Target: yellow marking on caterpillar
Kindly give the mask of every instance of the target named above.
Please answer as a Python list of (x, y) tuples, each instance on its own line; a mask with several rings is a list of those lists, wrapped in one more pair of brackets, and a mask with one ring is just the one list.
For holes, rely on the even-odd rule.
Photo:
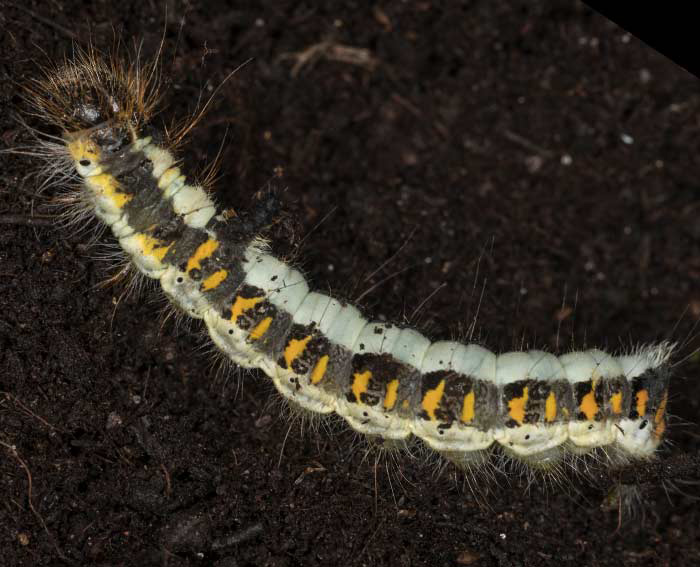
[(208, 291), (217, 287), (226, 279), (228, 275), (228, 270), (222, 269), (215, 272), (209, 276), (202, 282), (201, 287), (202, 291)]
[(667, 404), (668, 396), (668, 391), (666, 391), (658, 408), (655, 414), (654, 421), (654, 428), (653, 433), (656, 438), (659, 439), (661, 438), (664, 432), (666, 427), (666, 423), (664, 417), (665, 412)]
[(618, 414), (622, 413), (622, 393), (623, 392), (619, 391), (611, 396), (610, 400), (611, 406), (613, 413)]
[(585, 395), (582, 399), (579, 407), (580, 411), (584, 414), (587, 420), (593, 420), (599, 409), (598, 405), (595, 400), (595, 394), (596, 382), (594, 379), (591, 384), (591, 388), (590, 392)]
[(201, 262), (212, 255), (214, 251), (218, 248), (219, 242), (214, 239), (210, 238), (200, 245), (192, 256), (188, 260), (186, 270), (188, 273), (194, 269), (202, 270)]
[(475, 394), (473, 389), (469, 393), (464, 396), (461, 417), (461, 421), (464, 423), (470, 423), (474, 419), (475, 415)]
[(87, 179), (87, 184), (96, 192), (98, 192), (109, 199), (117, 208), (121, 208), (133, 198), (134, 196), (126, 193), (118, 192), (120, 186), (118, 181), (112, 175), (105, 173), (92, 176)]
[(249, 336), (250, 340), (258, 340), (266, 333), (270, 326), (272, 321), (272, 317), (267, 317), (261, 321), (251, 332)]
[(355, 397), (356, 402), (360, 403), (361, 394), (366, 392), (368, 387), (369, 381), (372, 376), (372, 372), (368, 370), (362, 373), (354, 373), (353, 378), (352, 391)]
[(311, 375), (311, 384), (318, 384), (324, 377), (329, 359), (329, 355), (324, 355), (319, 359), (314, 368)]
[(153, 257), (160, 261), (162, 261), (172, 244), (164, 245), (164, 242), (147, 234), (139, 233), (136, 236), (143, 255)]
[(437, 418), (435, 412), (438, 408), (444, 392), (445, 386), (445, 381), (443, 378), (434, 389), (428, 391), (424, 396), (422, 402), (422, 408), (428, 415), (431, 420), (436, 420)]
[(256, 305), (264, 300), (266, 298), (262, 297), (245, 298), (241, 296), (237, 296), (234, 303), (231, 308), (231, 315), (230, 320), (235, 323), (240, 316), (246, 311), (252, 308)]
[(553, 422), (556, 418), (557, 414), (557, 408), (556, 397), (553, 391), (550, 392), (545, 403), (545, 421), (549, 423)]
[(527, 402), (529, 398), (529, 387), (525, 386), (523, 389), (523, 393), (521, 397), (511, 399), (508, 403), (510, 417), (521, 426), (525, 418), (525, 410)]
[(94, 161), (99, 160), (100, 154), (98, 147), (93, 142), (83, 138), (79, 138), (68, 143), (67, 148), (73, 160), (77, 162), (83, 159), (88, 159)]
[(644, 416), (646, 413), (646, 406), (649, 399), (649, 395), (647, 389), (642, 389), (637, 392), (636, 397), (636, 408), (637, 412), (640, 417)]
[(308, 335), (302, 339), (291, 339), (285, 349), (283, 354), (287, 367), (291, 368), (292, 363), (302, 354), (306, 347), (312, 336)]
[(396, 404), (398, 391), (399, 381), (398, 379), (394, 379), (387, 384), (386, 392), (383, 404), (385, 410), (392, 410)]

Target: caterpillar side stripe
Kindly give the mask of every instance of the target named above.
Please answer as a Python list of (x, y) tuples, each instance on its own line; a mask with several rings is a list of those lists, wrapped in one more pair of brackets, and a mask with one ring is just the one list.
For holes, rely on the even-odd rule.
[(202, 319), (214, 344), (236, 365), (262, 370), (288, 402), (316, 414), (338, 414), (356, 431), (385, 447), (402, 447), (412, 436), (461, 467), (483, 464), (496, 446), (514, 460), (539, 468), (553, 467), (568, 455), (579, 455), (601, 448), (606, 454), (622, 460), (651, 459), (664, 439), (672, 344), (664, 342), (616, 355), (593, 349), (556, 356), (540, 350), (495, 354), (482, 346), (449, 341), (432, 342), (414, 329), (366, 319), (354, 305), (312, 290), (301, 271), (274, 256), (266, 242), (241, 217), (222, 214), (204, 188), (190, 183), (176, 161), (168, 136), (151, 125), (160, 97), (157, 65), (108, 59), (91, 48), (29, 84), (26, 97), (34, 115), (61, 131), (61, 143), (47, 142), (47, 160), (65, 160), (78, 180), (82, 197), (97, 218), (109, 228), (135, 267), (145, 276), (158, 281), (171, 303), (194, 319)]

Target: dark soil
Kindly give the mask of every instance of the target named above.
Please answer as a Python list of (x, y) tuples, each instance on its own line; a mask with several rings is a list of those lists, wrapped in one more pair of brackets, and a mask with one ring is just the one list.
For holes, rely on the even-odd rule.
[[(303, 267), (317, 287), (355, 300), (376, 317), (411, 323), (433, 338), (468, 337), (476, 317), (475, 338), (495, 350), (531, 347), (560, 351), (594, 345), (614, 350), (669, 337), (682, 342), (672, 388), (670, 442), (657, 464), (595, 474), (592, 482), (570, 477), (562, 488), (515, 479), (481, 487), (481, 505), (451, 466), (438, 474), (420, 458), (378, 459), (341, 428), (304, 430), (280, 416), (277, 394), (260, 374), (217, 373), (200, 328), (162, 324), (161, 298), (154, 290), (122, 300), (122, 287), (99, 287), (109, 270), (83, 235), (58, 228), (50, 210), (51, 191), (37, 195), (36, 161), (24, 156), (0, 154), (0, 563), (4, 565), (270, 565), (480, 565), (697, 565), (700, 560), (700, 508), (697, 501), (700, 389), (696, 323), (700, 317), (700, 118), (698, 80), (578, 2), (382, 2), (371, 8), (355, 2), (163, 2), (0, 2), (0, 148), (14, 148), (28, 139), (11, 115), (21, 108), (17, 84), (38, 74), (36, 63), (70, 54), (72, 40), (109, 47), (116, 33), (127, 46), (142, 40), (144, 54), (154, 54), (165, 29), (166, 120), (191, 112), (202, 89), (206, 97), (231, 71), (251, 58), (217, 93), (211, 110), (181, 155), (193, 172), (214, 158), (226, 133), (217, 196), (222, 205), (248, 208), (257, 190), (277, 187), (285, 212), (273, 235), (280, 249)], [(619, 524), (620, 494), (639, 494), (641, 504)]]

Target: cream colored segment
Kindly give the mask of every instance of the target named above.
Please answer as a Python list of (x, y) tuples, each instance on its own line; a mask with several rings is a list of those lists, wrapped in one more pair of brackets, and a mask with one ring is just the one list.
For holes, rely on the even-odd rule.
[(167, 199), (171, 199), (182, 189), (186, 186), (186, 178), (183, 174), (174, 178), (167, 185), (163, 191), (163, 196)]
[(566, 373), (564, 368), (559, 359), (550, 353), (542, 351), (532, 350), (527, 352), (528, 356), (530, 357), (531, 363), (528, 373), (531, 379), (543, 381), (553, 381), (566, 379)]
[(216, 214), (216, 208), (213, 204), (184, 215), (184, 221), (189, 227), (196, 228), (204, 228)]
[(174, 156), (167, 150), (153, 144), (149, 144), (143, 148), (144, 155), (151, 161), (153, 166), (152, 175), (157, 179), (159, 179), (167, 169), (171, 168), (175, 161)]
[(310, 324), (314, 320), (313, 316), (317, 305), (321, 299), (328, 297), (319, 293), (311, 291), (304, 299), (292, 316), (294, 323), (305, 326)]
[(347, 304), (342, 305), (335, 318), (330, 325), (326, 337), (331, 341), (350, 350), (351, 350), (363, 328), (364, 328), (367, 322), (356, 307)]
[(623, 371), (622, 366), (614, 357), (604, 352), (596, 349), (592, 349), (587, 351), (575, 352), (560, 356), (559, 360), (565, 370), (567, 378), (570, 382), (575, 383), (602, 378), (608, 378), (622, 375)]
[(295, 323), (302, 325), (308, 325), (315, 322), (317, 327), (325, 336), (342, 307), (340, 302), (326, 295), (315, 292), (311, 292), (306, 296), (297, 310), (294, 314), (293, 319)]
[(449, 369), (451, 360), (455, 350), (460, 344), (448, 341), (438, 341), (431, 344), (427, 350), (421, 364), (420, 371), (424, 374), (431, 372)]
[(593, 448), (609, 445), (615, 441), (616, 437), (616, 429), (614, 420), (597, 421), (575, 420), (571, 420), (568, 424), (568, 431), (569, 439), (573, 445), (572, 451), (577, 452), (585, 452)]
[(284, 263), (271, 255), (261, 251), (257, 244), (252, 244), (246, 249), (244, 254), (245, 258), (244, 270), (246, 271), (245, 282), (252, 286), (262, 289), (267, 295), (278, 290), (283, 283), (285, 278), (289, 275), (291, 270), (290, 266)]
[(184, 185), (178, 192), (174, 194), (171, 199), (173, 208), (177, 215), (182, 215), (187, 225), (194, 228), (203, 228), (216, 213), (215, 205), (207, 193), (201, 187), (197, 186)]
[(496, 374), (496, 364), (497, 358), (495, 354), (488, 350), (476, 344), (471, 344), (465, 345), (457, 343), (450, 364), (451, 369), (460, 374), (472, 377), (479, 380), (490, 382), (494, 382)]
[(134, 233), (130, 235), (120, 238), (119, 243), (123, 250), (130, 255), (132, 260), (139, 270), (145, 275), (150, 278), (159, 279), (165, 271), (166, 265), (151, 254), (145, 254), (142, 245), (142, 241), (143, 235), (139, 233)]
[(131, 145), (130, 150), (132, 153), (136, 153), (140, 151), (145, 150), (145, 148), (151, 144), (152, 137), (148, 136), (143, 138), (138, 138), (133, 141)]
[(411, 421), (412, 432), (421, 439), (431, 448), (437, 451), (456, 452), (471, 452), (486, 449), (492, 445), (494, 441), (493, 430), (483, 431), (473, 427), (454, 422), (450, 428), (440, 428), (441, 423), (437, 421), (430, 421), (417, 418)]
[(532, 366), (532, 360), (528, 352), (510, 352), (497, 355), (495, 385), (502, 386), (529, 378), (529, 373)]
[(291, 314), (295, 313), (306, 297), (309, 293), (309, 287), (303, 275), (297, 270), (291, 269), (289, 273), (276, 291), (271, 292), (269, 299), (275, 306)]
[(533, 456), (563, 445), (567, 441), (569, 434), (568, 423), (559, 423), (554, 425), (534, 424), (523, 424), (513, 428), (503, 428), (497, 440), (500, 444), (513, 453), (519, 456)]
[(652, 345), (639, 348), (629, 354), (617, 357), (617, 361), (620, 365), (624, 374), (628, 380), (639, 376), (648, 370), (657, 368), (668, 362), (675, 348), (675, 344), (667, 342), (663, 342), (656, 345)]
[(617, 377), (623, 374), (622, 368), (617, 359), (609, 354), (596, 349), (593, 349), (588, 351), (593, 359), (595, 360), (597, 366), (593, 377), (594, 379), (603, 378), (610, 378)]
[(660, 443), (660, 439), (656, 438), (653, 433), (654, 429), (650, 423), (646, 423), (644, 427), (639, 428), (646, 419), (642, 417), (634, 419), (624, 418), (620, 420), (615, 429), (616, 444), (635, 458), (650, 458), (654, 454)]
[(367, 325), (367, 321), (358, 309), (351, 305), (342, 305), (337, 314), (335, 319), (330, 325), (326, 336), (333, 342), (350, 350), (351, 350), (363, 328)]
[(376, 436), (381, 436), (382, 438), (394, 440), (405, 440), (412, 434), (412, 421), (401, 417), (395, 413), (387, 413), (374, 407), (360, 404), (343, 403), (343, 410), (339, 412), (342, 416), (354, 430), (365, 435)]
[(119, 221), (123, 216), (123, 212), (111, 212), (106, 210), (102, 207), (98, 205), (95, 205), (94, 213), (98, 218), (100, 220), (107, 225), (111, 226)]
[(327, 414), (337, 411), (336, 401), (336, 397), (331, 394), (327, 394), (323, 389), (309, 384), (306, 380), (302, 379), (289, 369), (284, 369), (275, 364), (272, 359), (266, 359), (260, 366), (271, 377), (276, 388), (283, 397), (303, 408), (312, 412), (322, 414)]
[(568, 382), (575, 383), (591, 380), (596, 367), (596, 361), (586, 350), (579, 352), (573, 352), (560, 356), (559, 360), (565, 370)]
[(120, 218), (110, 225), (112, 231), (117, 240), (134, 234), (134, 229), (130, 226), (128, 218), (128, 214), (124, 213)]
[(174, 266), (169, 266), (159, 279), (164, 292), (175, 305), (190, 316), (197, 319), (201, 319), (208, 310), (211, 309), (211, 305), (200, 291), (201, 282), (192, 280), (186, 273)]
[(258, 244), (253, 244), (245, 251), (246, 265), (245, 264), (246, 274), (245, 280), (248, 284), (264, 290), (268, 300), (274, 305), (292, 314), (296, 312), (309, 292), (309, 287), (301, 273), (271, 255), (261, 251)]
[(353, 352), (360, 354), (371, 353), (379, 354), (391, 352), (401, 332), (399, 328), (391, 324), (379, 322), (372, 322), (366, 324), (361, 331), (352, 347)]
[(412, 329), (404, 328), (401, 332), (392, 349), (391, 353), (394, 358), (399, 361), (408, 364), (417, 369), (420, 369), (424, 358), (431, 344), (429, 340), (418, 332)]
[(204, 312), (203, 318), (208, 330), (210, 336), (217, 347), (233, 361), (243, 367), (250, 368), (261, 366), (260, 362), (264, 355), (253, 348), (247, 340), (248, 332), (239, 328), (229, 320), (222, 318), (214, 309), (210, 309)]
[(639, 376), (651, 367), (650, 362), (646, 356), (635, 353), (636, 354), (624, 355), (617, 357), (617, 361), (620, 366), (625, 377), (629, 380)]
[(181, 173), (180, 167), (173, 167), (164, 171), (162, 175), (156, 177), (157, 181), (157, 185), (160, 190), (165, 191), (172, 185), (175, 181), (184, 177)]

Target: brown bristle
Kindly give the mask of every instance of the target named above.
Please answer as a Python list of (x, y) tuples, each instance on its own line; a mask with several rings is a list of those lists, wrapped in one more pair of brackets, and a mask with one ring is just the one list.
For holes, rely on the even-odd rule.
[(66, 132), (81, 130), (109, 120), (125, 121), (137, 129), (152, 118), (161, 99), (162, 93), (158, 58), (143, 62), (138, 56), (127, 61), (113, 53), (106, 55), (91, 46), (85, 49), (77, 48), (73, 57), (58, 64), (51, 63), (42, 67), (43, 78), (32, 80), (24, 86), (24, 97), (30, 109), (30, 113)]

